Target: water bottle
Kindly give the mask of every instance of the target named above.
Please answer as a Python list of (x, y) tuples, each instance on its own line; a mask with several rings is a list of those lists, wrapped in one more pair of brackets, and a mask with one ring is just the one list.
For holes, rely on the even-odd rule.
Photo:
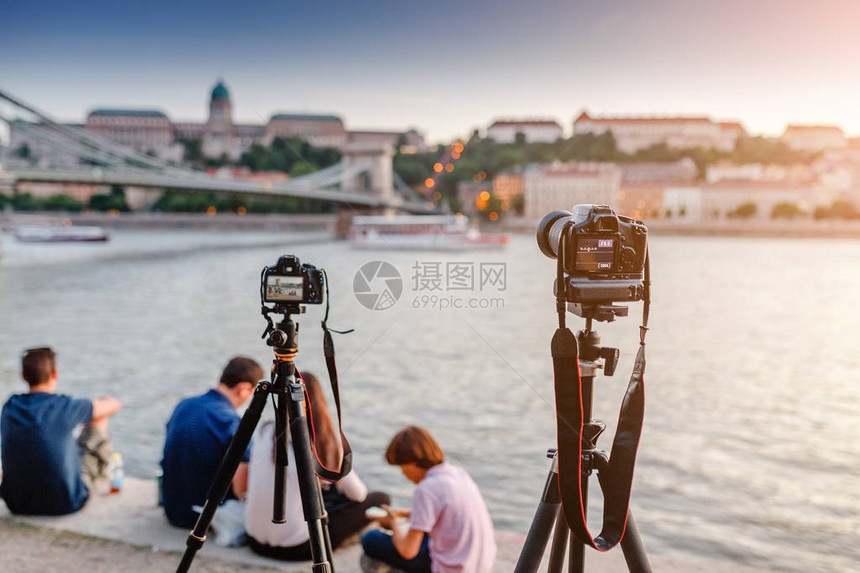
[(124, 474), (122, 457), (120, 453), (113, 453), (109, 465), (108, 479), (110, 488), (109, 491), (110, 494), (115, 494), (121, 491), (123, 484)]

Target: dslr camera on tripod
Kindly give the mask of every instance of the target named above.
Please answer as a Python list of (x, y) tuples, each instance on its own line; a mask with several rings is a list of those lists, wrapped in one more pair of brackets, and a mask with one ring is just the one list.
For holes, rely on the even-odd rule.
[[(644, 273), (647, 249), (647, 228), (642, 221), (618, 215), (608, 205), (579, 204), (572, 211), (556, 210), (545, 216), (538, 226), (537, 241), (540, 249), (547, 257), (560, 259), (563, 275), (556, 279), (555, 291), (562, 287), (567, 303), (567, 310), (581, 317), (610, 322), (617, 316), (627, 316), (627, 307), (611, 304), (615, 302), (630, 302), (643, 300), (645, 296)], [(561, 286), (559, 280), (565, 281)]]
[(302, 264), (297, 256), (285, 255), (280, 257), (275, 265), (264, 267), (261, 285), (263, 302), (278, 305), (321, 304), (323, 300), (323, 294), (324, 280), (323, 271), (310, 264)]

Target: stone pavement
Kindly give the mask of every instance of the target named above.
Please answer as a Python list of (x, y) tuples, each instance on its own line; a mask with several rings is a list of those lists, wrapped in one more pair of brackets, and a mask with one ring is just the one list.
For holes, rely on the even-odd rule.
[[(90, 536), (118, 541), (139, 547), (147, 547), (154, 551), (184, 552), (188, 531), (168, 525), (157, 502), (156, 481), (126, 478), (123, 491), (116, 495), (96, 495), (82, 511), (71, 515), (55, 517), (12, 517), (0, 501), (0, 519), (14, 519), (34, 526), (69, 531)], [(246, 548), (229, 548), (217, 546), (209, 540), (198, 554), (230, 562), (270, 570), (274, 568), (285, 573), (310, 572), (310, 563), (283, 563), (260, 557)], [(760, 573), (764, 572), (728, 563), (719, 563), (680, 558), (651, 555), (651, 562), (655, 572), (680, 573)], [(499, 550), (494, 572), (513, 572), (525, 536), (497, 531), (496, 538)], [(627, 571), (621, 551), (613, 550), (606, 554), (588, 551), (586, 570), (604, 573), (622, 573)], [(359, 573), (360, 546), (355, 544), (336, 551), (334, 562), (337, 573)]]

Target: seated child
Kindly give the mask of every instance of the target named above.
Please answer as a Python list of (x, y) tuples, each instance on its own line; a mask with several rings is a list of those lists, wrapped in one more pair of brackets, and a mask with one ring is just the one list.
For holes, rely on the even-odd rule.
[[(399, 466), (405, 477), (417, 485), (414, 492), (412, 510), (396, 510), (383, 505), (388, 515), (377, 519), (381, 526), (392, 531), (391, 535), (378, 530), (369, 531), (361, 538), (365, 556), (407, 572), (424, 573), (440, 573), (455, 572), (486, 573), (491, 570), (496, 552), (492, 521), (477, 486), (465, 470), (444, 461), (444, 453), (432, 436), (423, 428), (410, 426), (397, 433), (390, 442), (384, 458), (389, 464)], [(408, 529), (398, 522), (398, 517), (411, 517)], [(363, 566), (371, 566), (367, 558), (363, 558)]]

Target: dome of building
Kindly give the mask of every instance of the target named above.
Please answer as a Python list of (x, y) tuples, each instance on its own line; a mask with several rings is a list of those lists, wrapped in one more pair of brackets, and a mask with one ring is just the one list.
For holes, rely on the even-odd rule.
[(211, 93), (211, 100), (229, 100), (230, 98), (229, 93), (223, 81), (219, 81), (213, 89)]

